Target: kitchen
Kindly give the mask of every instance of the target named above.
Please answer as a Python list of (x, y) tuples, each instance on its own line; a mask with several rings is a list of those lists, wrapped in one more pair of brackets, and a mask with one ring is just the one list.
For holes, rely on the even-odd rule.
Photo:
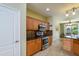
[(79, 15), (78, 17), (79, 7), (78, 9), (79, 4), (71, 3), (54, 3), (56, 4), (50, 3), (45, 3), (47, 4), (41, 3), (28, 3), (27, 6), (27, 14), (26, 19), (27, 17), (26, 23), (27, 21), (26, 25), (26, 29), (27, 39), (26, 43), (27, 47), (26, 55), (29, 56), (46, 56), (44, 55), (49, 56), (66, 56), (64, 55), (68, 56), (72, 56), (79, 55), (79, 39), (78, 41), (79, 37), (79, 18), (78, 20)]
[[(37, 19), (27, 16), (27, 25), (26, 23), (27, 27), (27, 51), (28, 49), (27, 54), (30, 55), (31, 55), (37, 52), (45, 49), (48, 48), (48, 45), (49, 47), (52, 43), (52, 30), (49, 30), (49, 26), (52, 26), (50, 25), (49, 24), (48, 22)], [(34, 11), (30, 11), (29, 13), (30, 15), (30, 12), (34, 13), (32, 12)]]

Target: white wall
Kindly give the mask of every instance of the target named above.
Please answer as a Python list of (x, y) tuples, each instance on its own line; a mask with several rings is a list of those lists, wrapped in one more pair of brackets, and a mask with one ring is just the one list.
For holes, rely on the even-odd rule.
[[(64, 18), (60, 15), (57, 15), (55, 14), (51, 16), (49, 20), (50, 20), (49, 23), (53, 25), (52, 27), (53, 33), (53, 37), (52, 35), (53, 39), (53, 43), (59, 42), (60, 40), (60, 23), (63, 19)], [(57, 30), (56, 31), (56, 29), (57, 29)]]
[(5, 4), (2, 4), (12, 8), (19, 10), (21, 14), (20, 19), (21, 17), (20, 23), (21, 21), (20, 25), (21, 29), (20, 27), (20, 34), (21, 46), (21, 54), (22, 56), (26, 55), (26, 4), (24, 3), (9, 3)]

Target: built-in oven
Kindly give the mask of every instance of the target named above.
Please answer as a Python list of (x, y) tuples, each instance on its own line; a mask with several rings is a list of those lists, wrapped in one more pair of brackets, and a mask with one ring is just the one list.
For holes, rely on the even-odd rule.
[(39, 24), (38, 27), (38, 29), (36, 33), (36, 36), (39, 36), (41, 38), (42, 44), (42, 49), (44, 49), (48, 48), (48, 38), (45, 34), (46, 29), (46, 25), (44, 24)]
[(46, 36), (47, 37), (42, 37), (42, 49), (44, 49), (48, 48), (48, 37)]
[(43, 45), (48, 43), (48, 37), (44, 37), (42, 38), (43, 44)]

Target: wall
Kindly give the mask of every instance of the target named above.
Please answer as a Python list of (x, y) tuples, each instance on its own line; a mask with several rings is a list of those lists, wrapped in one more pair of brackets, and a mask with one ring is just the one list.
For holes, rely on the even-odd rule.
[(15, 3), (10, 3), (6, 4), (3, 4), (7, 6), (15, 9), (20, 10), (21, 16), (21, 18), (20, 23), (21, 21), (20, 26), (20, 34), (21, 46), (21, 54), (22, 56), (26, 55), (26, 4), (24, 3), (17, 3), (19, 4)]
[(60, 23), (63, 19), (64, 18), (60, 15), (54, 14), (55, 15), (51, 16), (49, 20), (50, 20), (49, 23), (53, 25), (51, 29), (52, 29), (53, 33), (52, 39), (53, 37), (53, 43), (55, 43), (55, 44), (59, 42), (60, 40)]
[(27, 9), (27, 16), (29, 16), (40, 20), (47, 21), (48, 23), (47, 17), (44, 16), (28, 8)]
[(56, 14), (53, 15), (49, 17), (48, 18), (49, 21), (48, 22), (53, 26), (49, 29), (53, 31), (52, 34), (53, 34), (52, 37), (53, 38), (52, 41), (53, 41), (52, 44), (54, 44), (55, 42), (55, 44), (59, 42), (60, 36), (60, 28), (59, 24), (60, 24), (62, 18), (58, 15)]

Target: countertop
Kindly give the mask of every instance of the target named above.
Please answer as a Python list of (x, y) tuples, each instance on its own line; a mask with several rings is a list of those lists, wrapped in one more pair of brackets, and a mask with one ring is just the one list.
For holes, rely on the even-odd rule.
[[(41, 37), (32, 37), (30, 38), (26, 38), (26, 41), (38, 39), (39, 38), (43, 38)], [(42, 37), (49, 36), (53, 36), (51, 35), (45, 35)]]
[(62, 37), (60, 38), (65, 38), (72, 39), (79, 40), (79, 38), (72, 38), (66, 37)]

